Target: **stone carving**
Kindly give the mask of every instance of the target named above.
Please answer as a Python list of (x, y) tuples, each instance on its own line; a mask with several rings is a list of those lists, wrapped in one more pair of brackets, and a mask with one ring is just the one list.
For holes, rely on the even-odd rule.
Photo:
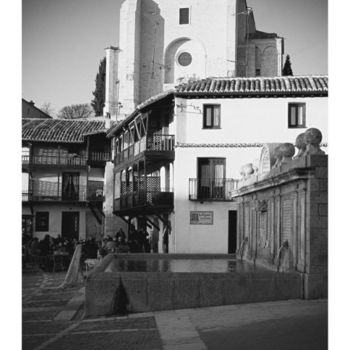
[(245, 179), (249, 177), (250, 175), (254, 174), (254, 170), (253, 165), (252, 163), (248, 163), (241, 167), (241, 169), (240, 173), (243, 179)]
[(259, 168), (258, 173), (261, 174), (269, 173), (271, 170), (276, 161), (273, 150), (280, 145), (282, 144), (280, 143), (271, 143), (267, 144), (264, 144), (263, 149), (262, 147), (261, 154), (259, 164)]
[(257, 210), (261, 212), (267, 212), (268, 206), (268, 202), (265, 200), (259, 200), (257, 204)]
[(305, 131), (305, 138), (306, 148), (305, 155), (321, 154), (325, 154), (325, 152), (320, 149), (320, 144), (322, 140), (322, 135), (321, 131), (315, 128), (310, 128)]
[(306, 147), (305, 137), (305, 133), (302, 133), (298, 135), (295, 142), (295, 145), (298, 150), (298, 154), (293, 158), (296, 159), (303, 157), (305, 155)]
[(291, 161), (293, 156), (295, 153), (295, 149), (293, 144), (289, 143), (284, 143), (277, 146), (274, 150), (274, 155), (276, 159), (276, 161), (272, 168), (275, 168), (280, 166), (283, 164), (287, 163)]

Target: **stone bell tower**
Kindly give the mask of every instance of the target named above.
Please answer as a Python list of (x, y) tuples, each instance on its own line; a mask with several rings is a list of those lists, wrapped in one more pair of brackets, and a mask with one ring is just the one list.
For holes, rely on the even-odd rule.
[(106, 48), (108, 74), (113, 76), (109, 82), (106, 94), (106, 111), (112, 114), (117, 112), (121, 119), (133, 112), (136, 106), (147, 99), (167, 89), (190, 80), (211, 77), (260, 76), (273, 76), (281, 74), (283, 49), (283, 40), (274, 33), (266, 33), (256, 30), (253, 10), (247, 6), (247, 0), (124, 0), (120, 9), (119, 49), (113, 48)]

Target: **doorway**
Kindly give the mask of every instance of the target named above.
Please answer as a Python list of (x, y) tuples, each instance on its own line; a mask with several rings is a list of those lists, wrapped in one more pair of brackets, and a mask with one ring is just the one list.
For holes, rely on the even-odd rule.
[(62, 199), (65, 200), (78, 200), (79, 198), (79, 173), (62, 173)]
[(228, 212), (229, 217), (228, 220), (228, 253), (231, 254), (235, 253), (237, 248), (237, 210), (233, 210)]
[(62, 229), (61, 234), (62, 232), (62, 238), (71, 239), (79, 239), (79, 212), (62, 212)]

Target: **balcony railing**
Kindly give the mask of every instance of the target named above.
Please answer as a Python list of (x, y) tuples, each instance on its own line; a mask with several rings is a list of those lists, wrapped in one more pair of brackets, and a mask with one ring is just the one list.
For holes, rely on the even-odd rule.
[(174, 151), (175, 139), (174, 135), (158, 134), (154, 134), (154, 135), (142, 138), (138, 141), (134, 143), (130, 146), (117, 154), (116, 156), (117, 164), (123, 161), (133, 157), (145, 151), (165, 152)]
[(32, 201), (30, 200), (38, 201), (103, 201), (104, 198), (103, 193), (103, 182), (99, 181), (88, 181), (87, 185), (75, 185), (66, 186), (63, 190), (61, 182), (56, 182), (36, 180), (29, 181), (29, 189), (22, 191), (22, 201)]
[(74, 166), (85, 166), (86, 164), (86, 157), (78, 156), (74, 155), (68, 156), (57, 156), (39, 155), (35, 155), (30, 158), (28, 155), (23, 155), (22, 158), (22, 164), (43, 165), (65, 166), (69, 167)]
[(110, 161), (111, 157), (111, 153), (109, 152), (91, 152), (89, 155), (89, 161), (96, 162), (103, 162)]
[(202, 179), (192, 178), (189, 181), (189, 199), (195, 201), (199, 200), (218, 201), (227, 201), (232, 200), (232, 194), (237, 188), (239, 180), (227, 178), (206, 178)]
[(122, 184), (122, 192), (119, 198), (114, 199), (114, 210), (117, 211), (136, 208), (145, 206), (155, 208), (163, 207), (172, 208), (173, 206), (173, 192), (164, 190), (160, 188), (160, 177), (147, 177), (146, 183), (141, 178), (137, 185), (135, 184), (132, 189), (132, 185), (126, 188), (125, 184)]

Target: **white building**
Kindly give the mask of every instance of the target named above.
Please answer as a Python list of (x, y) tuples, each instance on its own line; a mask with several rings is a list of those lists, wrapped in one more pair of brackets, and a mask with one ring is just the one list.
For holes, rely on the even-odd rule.
[(283, 56), (283, 39), (274, 33), (266, 33), (256, 30), (253, 10), (247, 6), (246, 0), (124, 0), (121, 6), (120, 15), (120, 32), (119, 48), (111, 47), (106, 49), (107, 64), (105, 113), (116, 115), (121, 119), (132, 113), (136, 106), (149, 98), (182, 82), (209, 77), (262, 76), (281, 76)]
[(148, 225), (148, 230), (159, 242), (159, 249), (162, 250), (162, 237), (168, 234), (169, 252), (184, 253), (230, 253), (236, 250), (236, 205), (231, 198), (231, 193), (240, 177), (240, 169), (242, 165), (259, 157), (263, 143), (282, 142), (295, 142), (296, 136), (312, 126), (323, 132), (323, 144), (327, 143), (327, 110), (328, 78), (324, 76), (306, 77), (240, 78), (210, 78), (181, 85), (176, 88), (152, 97), (141, 104), (121, 123), (109, 130), (107, 136), (113, 138), (114, 150), (114, 213), (139, 226)]

